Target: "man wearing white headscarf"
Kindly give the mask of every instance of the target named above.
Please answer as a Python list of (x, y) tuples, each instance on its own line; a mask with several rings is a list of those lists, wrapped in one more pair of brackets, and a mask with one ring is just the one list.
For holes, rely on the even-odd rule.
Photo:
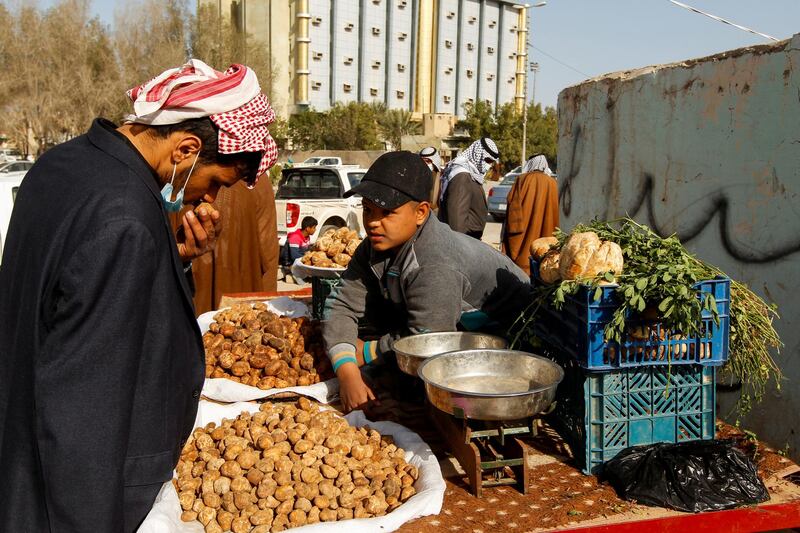
[(498, 148), (492, 139), (485, 137), (474, 142), (465, 150), (456, 156), (445, 168), (440, 178), (441, 186), (438, 216), (440, 220), (446, 223), (455, 231), (480, 239), (483, 233), (488, 213), (488, 208), (483, 187), (484, 175), (499, 158)]
[(548, 162), (545, 156), (540, 154), (533, 157), (529, 159), (521, 169), (521, 174), (525, 174), (536, 171), (545, 173), (547, 175), (552, 177), (553, 175), (552, 171), (550, 170)]
[(15, 201), (0, 276), (0, 530), (27, 532), (136, 532), (162, 485), (170, 480), (181, 450), (192, 430), (205, 372), (204, 352), (187, 277), (192, 259), (212, 249), (221, 223), (218, 212), (203, 206), (182, 216), (183, 236), (177, 243), (166, 214), (203, 202), (213, 202), (219, 188), (243, 180), (252, 187), (275, 160), (277, 150), (266, 126), (275, 118), (252, 70), (240, 64), (220, 73), (196, 59), (129, 91), (134, 113), (119, 127), (104, 119), (96, 119), (87, 133), (47, 151), (27, 174)]
[(530, 247), (532, 242), (542, 237), (550, 237), (559, 223), (559, 212), (557, 186), (544, 155), (537, 155), (527, 161), (507, 196), (507, 213), (502, 232), (502, 249), (526, 274), (530, 275)]
[(431, 208), (435, 210), (438, 209), (440, 184), (439, 177), (444, 165), (443, 165), (441, 157), (437, 149), (432, 146), (428, 146), (419, 151), (420, 156), (431, 171), (432, 179)]

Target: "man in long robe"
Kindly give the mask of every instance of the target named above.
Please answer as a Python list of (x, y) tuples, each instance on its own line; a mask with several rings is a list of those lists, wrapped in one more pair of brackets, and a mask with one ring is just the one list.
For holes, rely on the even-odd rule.
[(551, 236), (559, 223), (559, 211), (556, 179), (552, 177), (545, 156), (539, 155), (532, 158), (526, 163), (507, 196), (507, 212), (502, 241), (503, 250), (521, 269), (530, 275), (530, 246), (533, 241), (541, 237)]

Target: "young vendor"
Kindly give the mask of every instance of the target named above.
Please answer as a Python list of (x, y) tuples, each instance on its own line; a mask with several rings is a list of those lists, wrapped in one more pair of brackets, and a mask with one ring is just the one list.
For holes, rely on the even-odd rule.
[[(420, 157), (409, 151), (386, 153), (375, 161), (359, 185), (346, 194), (357, 194), (363, 196), (363, 223), (368, 237), (358, 248), (342, 278), (342, 283), (327, 299), (323, 324), (323, 337), (340, 384), (340, 395), (345, 412), (359, 407), (376, 398), (362, 378), (359, 366), (373, 361), (390, 352), (393, 340), (402, 336), (428, 332), (486, 329), (505, 331), (530, 302), (530, 286), (527, 276), (509, 259), (485, 243), (453, 230), (433, 216), (430, 209), (431, 173)], [(379, 340), (363, 342), (358, 339), (359, 319), (364, 319), (384, 334)]]

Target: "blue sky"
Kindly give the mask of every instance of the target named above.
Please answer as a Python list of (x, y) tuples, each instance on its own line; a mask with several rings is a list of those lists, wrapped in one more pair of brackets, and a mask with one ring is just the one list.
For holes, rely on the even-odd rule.
[[(675, 6), (667, 0), (549, 0), (545, 7), (531, 9), (531, 60), (539, 63), (540, 67), (536, 82), (536, 101), (555, 107), (559, 91), (584, 79), (605, 73), (705, 56), (727, 50), (769, 42), (765, 39)], [(800, 31), (800, 0), (681, 0), (687, 4), (780, 39), (787, 38)]]
[[(762, 38), (675, 6), (667, 0), (549, 0), (544, 7), (531, 9), (531, 60), (539, 63), (540, 69), (537, 75), (535, 99), (542, 104), (556, 106), (558, 92), (563, 88), (599, 74), (698, 57), (736, 48), (768, 42)], [(800, 33), (800, 0), (682, 0), (688, 4), (781, 39)], [(105, 22), (112, 23), (115, 9), (124, 0), (93, 0), (93, 9)], [(54, 0), (42, 0), (41, 5), (48, 6)], [(527, 0), (532, 4), (538, 0)]]

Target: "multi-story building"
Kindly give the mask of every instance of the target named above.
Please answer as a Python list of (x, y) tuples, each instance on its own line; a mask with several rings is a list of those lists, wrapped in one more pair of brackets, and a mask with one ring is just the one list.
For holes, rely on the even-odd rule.
[(275, 71), (271, 97), (282, 116), (309, 108), (324, 111), (337, 102), (381, 102), (390, 108), (407, 109), (419, 117), (429, 113), (462, 116), (467, 103), (485, 99), (494, 105), (514, 102), (522, 108), (526, 57), (527, 10), (522, 3), (508, 0), (199, 0), (201, 4), (217, 5), (223, 16), (231, 16), (235, 30), (246, 32), (249, 38), (261, 41), (270, 51)]

